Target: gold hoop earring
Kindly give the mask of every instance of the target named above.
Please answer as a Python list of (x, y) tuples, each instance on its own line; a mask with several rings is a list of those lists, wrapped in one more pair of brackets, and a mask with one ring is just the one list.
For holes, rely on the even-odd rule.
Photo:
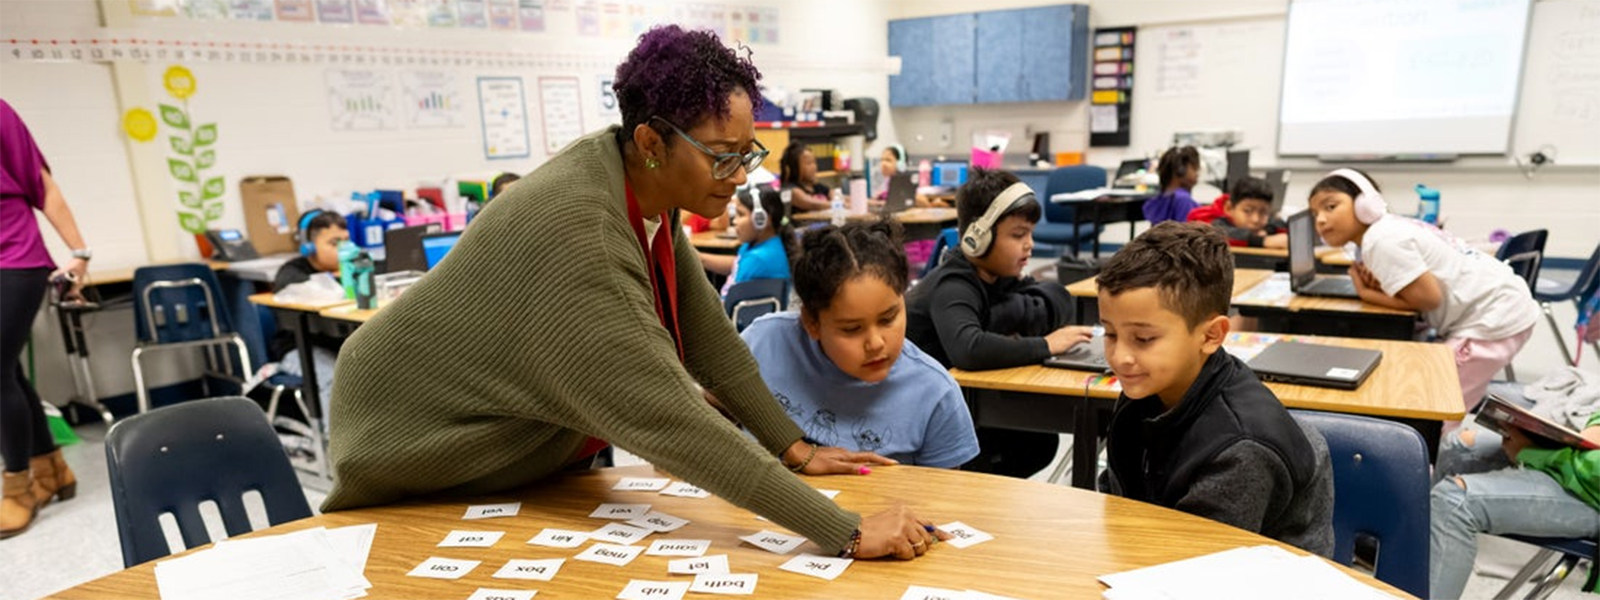
[(645, 166), (649, 169), (655, 169), (659, 168), (660, 164), (655, 158), (647, 158), (645, 162)]

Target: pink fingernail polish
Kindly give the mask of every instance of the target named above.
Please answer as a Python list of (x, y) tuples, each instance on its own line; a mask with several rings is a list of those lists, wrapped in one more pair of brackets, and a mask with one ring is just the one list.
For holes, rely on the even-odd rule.
[(865, 466), (861, 466), (858, 471), (860, 475), (867, 475), (871, 473), (871, 469)]

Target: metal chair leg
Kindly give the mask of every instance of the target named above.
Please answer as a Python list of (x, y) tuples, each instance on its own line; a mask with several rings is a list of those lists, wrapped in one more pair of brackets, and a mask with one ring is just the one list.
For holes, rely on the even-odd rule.
[(1551, 305), (1548, 303), (1541, 303), (1541, 307), (1544, 313), (1547, 322), (1551, 328), (1560, 349), (1567, 363), (1571, 366), (1575, 366), (1576, 364), (1574, 357), (1565, 345), (1564, 337), (1561, 332), (1561, 328), (1554, 317)]
[(1525, 596), (1525, 600), (1543, 600), (1551, 595), (1565, 580), (1576, 567), (1580, 559), (1575, 556), (1563, 555), (1539, 583)]
[(1069, 444), (1066, 452), (1048, 480), (1051, 484), (1060, 484), (1066, 477), (1070, 477), (1073, 454), (1073, 448)]
[(142, 370), (141, 355), (144, 349), (141, 347), (135, 347), (132, 352), (130, 357), (134, 379), (138, 412), (142, 414), (149, 411), (150, 406), (150, 399), (146, 388)]
[(1518, 589), (1525, 583), (1532, 579), (1550, 560), (1558, 554), (1556, 551), (1542, 548), (1515, 574), (1511, 577), (1498, 593), (1494, 596), (1494, 600), (1510, 600)]
[(1506, 376), (1507, 381), (1512, 382), (1516, 382), (1516, 377), (1513, 366), (1513, 365), (1509, 363), (1504, 367), (1504, 372)]

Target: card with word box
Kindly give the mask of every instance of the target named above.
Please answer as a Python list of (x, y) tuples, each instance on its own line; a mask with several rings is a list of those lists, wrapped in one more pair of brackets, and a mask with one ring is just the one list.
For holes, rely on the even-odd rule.
[(494, 578), (551, 581), (564, 563), (565, 559), (558, 558), (556, 559), (540, 559), (536, 560), (520, 559), (509, 560), (502, 568), (493, 575)]

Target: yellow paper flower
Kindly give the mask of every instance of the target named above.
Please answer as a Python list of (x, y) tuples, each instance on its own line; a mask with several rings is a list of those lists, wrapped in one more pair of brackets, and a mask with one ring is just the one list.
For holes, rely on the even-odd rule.
[(196, 82), (190, 70), (182, 66), (175, 65), (170, 67), (165, 71), (163, 79), (166, 90), (173, 96), (180, 99), (187, 98), (195, 92)]
[(140, 142), (147, 142), (156, 138), (158, 125), (154, 115), (145, 108), (135, 108), (126, 112), (123, 121), (123, 126), (126, 133), (133, 139)]

